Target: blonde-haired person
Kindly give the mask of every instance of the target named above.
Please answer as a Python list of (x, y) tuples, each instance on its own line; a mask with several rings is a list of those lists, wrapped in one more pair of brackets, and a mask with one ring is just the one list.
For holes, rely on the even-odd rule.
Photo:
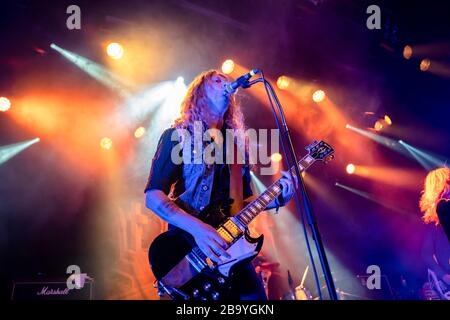
[(422, 254), (423, 259), (429, 270), (433, 271), (438, 278), (448, 286), (450, 286), (450, 192), (450, 169), (445, 167), (430, 171), (426, 177), (424, 183), (424, 189), (420, 201), (420, 208), (423, 213), (423, 221), (427, 224), (431, 225), (423, 243)]
[[(152, 164), (151, 170), (145, 191), (146, 195), (146, 206), (162, 219), (169, 223), (169, 229), (181, 229), (191, 234), (199, 248), (213, 261), (217, 261), (221, 255), (228, 257), (228, 253), (224, 249), (226, 243), (215, 229), (223, 219), (230, 215), (229, 208), (225, 205), (230, 202), (230, 168), (224, 159), (218, 163), (206, 164), (203, 158), (194, 150), (187, 156), (203, 159), (203, 163), (174, 163), (172, 156), (172, 150), (178, 143), (177, 138), (173, 142), (172, 135), (184, 130), (190, 132), (191, 138), (195, 136), (195, 130), (198, 124), (202, 125), (202, 130), (215, 129), (221, 131), (226, 141), (225, 129), (244, 130), (244, 118), (234, 96), (227, 92), (226, 86), (230, 79), (224, 74), (216, 70), (210, 70), (202, 73), (196, 77), (188, 87), (186, 95), (181, 104), (180, 116), (171, 128), (165, 130), (160, 139)], [(263, 300), (267, 299), (261, 282), (251, 264), (247, 263), (238, 267), (233, 276), (232, 283), (233, 299), (258, 300)], [(277, 199), (268, 205), (267, 209), (275, 208), (284, 204), (291, 199), (294, 193), (293, 182), (289, 174), (285, 173), (282, 179), (282, 195)], [(242, 200), (246, 200), (252, 196), (250, 176), (250, 169), (248, 165), (242, 167)], [(225, 204), (220, 210), (216, 210), (203, 214), (210, 205)], [(227, 143), (222, 140), (223, 155), (225, 156)], [(183, 134), (177, 137), (186, 143)], [(214, 139), (211, 143), (217, 143)]]
[(425, 223), (433, 223), (436, 225), (442, 225), (449, 240), (450, 240), (450, 169), (445, 167), (434, 170), (428, 173), (427, 177), (425, 178), (424, 189), (420, 201), (420, 208), (423, 213), (423, 219)]

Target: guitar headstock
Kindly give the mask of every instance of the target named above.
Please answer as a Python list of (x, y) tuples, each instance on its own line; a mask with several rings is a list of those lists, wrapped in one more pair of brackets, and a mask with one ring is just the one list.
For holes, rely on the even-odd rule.
[(322, 161), (326, 163), (334, 159), (334, 149), (327, 143), (321, 140), (322, 141), (315, 141), (305, 148), (308, 152), (311, 157), (318, 161)]

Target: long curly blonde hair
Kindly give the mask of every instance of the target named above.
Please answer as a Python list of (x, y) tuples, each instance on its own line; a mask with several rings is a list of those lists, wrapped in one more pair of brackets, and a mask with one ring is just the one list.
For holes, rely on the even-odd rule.
[[(187, 89), (187, 92), (181, 104), (180, 117), (176, 119), (173, 126), (176, 128), (182, 128), (190, 130), (192, 129), (195, 121), (202, 121), (205, 117), (205, 113), (208, 107), (205, 86), (206, 82), (211, 81), (212, 75), (220, 75), (230, 80), (228, 76), (216, 70), (209, 70), (200, 74), (192, 81)], [(236, 100), (235, 95), (230, 95), (228, 108), (224, 116), (224, 123), (227, 128), (238, 130), (245, 130), (244, 117), (242, 112)]]
[(448, 197), (450, 193), (450, 169), (445, 167), (436, 169), (428, 173), (427, 177), (425, 178), (424, 187), (420, 201), (420, 210), (424, 213), (422, 218), (425, 223), (430, 223), (434, 222), (436, 225), (439, 225), (439, 219), (436, 210), (438, 202), (443, 198)]

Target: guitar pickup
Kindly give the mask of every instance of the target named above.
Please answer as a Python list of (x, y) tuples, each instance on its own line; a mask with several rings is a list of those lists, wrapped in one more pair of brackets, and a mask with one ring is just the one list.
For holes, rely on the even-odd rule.
[(228, 219), (223, 225), (223, 226), (229, 233), (234, 238), (238, 238), (242, 233), (241, 229), (230, 219)]

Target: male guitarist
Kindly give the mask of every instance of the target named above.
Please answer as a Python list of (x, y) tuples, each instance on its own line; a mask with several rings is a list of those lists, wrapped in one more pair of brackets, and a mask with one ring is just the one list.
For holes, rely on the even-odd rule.
[[(177, 164), (173, 160), (173, 150), (182, 138), (177, 134), (178, 140), (173, 137), (180, 129), (192, 131), (195, 123), (200, 121), (205, 129), (215, 129), (223, 133), (227, 129), (244, 130), (243, 115), (233, 95), (228, 93), (226, 86), (229, 81), (227, 76), (215, 70), (211, 70), (202, 73), (193, 80), (189, 87), (181, 105), (181, 114), (172, 127), (164, 131), (159, 141), (152, 165), (146, 189), (146, 206), (169, 224), (169, 229), (181, 229), (191, 234), (201, 251), (214, 262), (221, 256), (229, 258), (229, 254), (224, 249), (227, 244), (215, 229), (225, 217), (230, 216), (230, 199), (233, 192), (230, 187), (231, 173), (231, 165), (221, 161), (211, 164), (194, 162)], [(253, 267), (250, 262), (240, 265), (234, 270), (231, 282), (231, 298), (245, 300), (267, 300), (265, 291)], [(283, 176), (281, 180), (282, 194), (268, 205), (267, 209), (277, 208), (286, 204), (294, 195), (294, 183), (288, 172), (282, 172)], [(239, 174), (242, 178), (242, 194), (235, 196), (243, 199), (232, 199), (236, 201), (248, 201), (253, 195), (250, 182), (250, 168), (248, 163), (241, 167)], [(208, 213), (204, 213), (207, 207), (220, 205), (220, 210), (212, 210)], [(218, 141), (212, 136), (212, 143), (222, 143), (223, 147), (227, 145), (225, 141)], [(193, 157), (202, 156), (194, 153)]]

